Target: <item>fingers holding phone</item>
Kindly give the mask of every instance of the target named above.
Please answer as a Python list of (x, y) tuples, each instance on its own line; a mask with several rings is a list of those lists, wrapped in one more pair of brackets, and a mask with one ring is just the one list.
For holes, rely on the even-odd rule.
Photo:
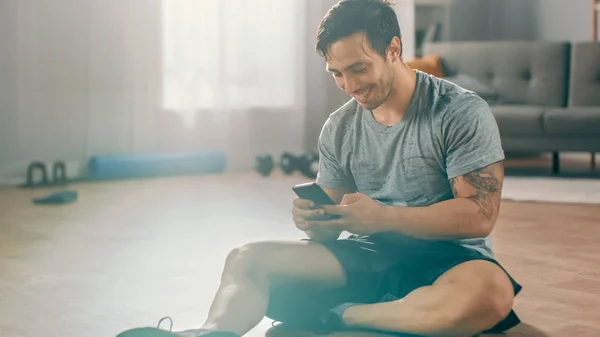
[(323, 210), (315, 205), (312, 201), (300, 198), (296, 198), (293, 203), (293, 208), (292, 213), (294, 222), (299, 229), (305, 231), (309, 229), (308, 223), (309, 221), (318, 219), (325, 214)]
[(336, 219), (340, 217), (336, 215), (325, 214), (325, 213), (321, 206), (328, 205), (334, 205), (336, 204), (322, 188), (316, 182), (309, 182), (296, 185), (292, 188), (298, 197), (298, 198), (294, 200), (294, 221), (299, 229), (306, 231), (311, 228), (307, 222), (312, 221), (324, 221)]

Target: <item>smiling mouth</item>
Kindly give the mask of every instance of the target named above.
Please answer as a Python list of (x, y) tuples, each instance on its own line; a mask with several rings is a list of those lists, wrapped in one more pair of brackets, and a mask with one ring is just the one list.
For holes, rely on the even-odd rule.
[(360, 100), (362, 100), (366, 99), (369, 95), (372, 89), (372, 86), (371, 86), (367, 88), (357, 92), (355, 92), (355, 96)]

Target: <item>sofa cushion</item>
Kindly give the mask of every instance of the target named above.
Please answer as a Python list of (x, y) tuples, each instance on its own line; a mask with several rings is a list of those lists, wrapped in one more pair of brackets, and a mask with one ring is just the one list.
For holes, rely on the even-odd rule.
[(476, 93), (485, 100), (490, 103), (496, 103), (499, 97), (497, 91), (493, 89), (489, 83), (486, 83), (482, 80), (468, 75), (462, 74), (456, 74), (456, 75), (445, 77), (444, 79), (453, 83), (467, 90), (472, 91)]
[(570, 44), (566, 42), (536, 41), (467, 41), (463, 42), (434, 42), (426, 43), (423, 49), (425, 55), (441, 55), (445, 76), (451, 77), (461, 73), (477, 79), (484, 83), (489, 84), (498, 95), (502, 102), (510, 104), (565, 107), (567, 103), (568, 72), (569, 68)]
[(545, 131), (548, 135), (581, 137), (582, 136), (600, 136), (600, 107), (572, 107), (574, 108), (554, 109), (549, 109), (544, 114), (543, 122)]
[(543, 135), (543, 130), (542, 117), (544, 112), (544, 108), (533, 106), (508, 105), (504, 106), (491, 106), (491, 110), (497, 122), (501, 136), (539, 136)]
[(570, 94), (570, 106), (600, 106), (600, 43), (594, 42), (580, 42), (573, 45), (571, 68)]

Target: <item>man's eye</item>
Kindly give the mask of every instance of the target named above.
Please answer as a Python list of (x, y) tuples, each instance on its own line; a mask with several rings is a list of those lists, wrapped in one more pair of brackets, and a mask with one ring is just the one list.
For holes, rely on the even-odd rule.
[(365, 69), (366, 71), (366, 66), (361, 68), (356, 68), (355, 67), (354, 72), (359, 73), (364, 71)]

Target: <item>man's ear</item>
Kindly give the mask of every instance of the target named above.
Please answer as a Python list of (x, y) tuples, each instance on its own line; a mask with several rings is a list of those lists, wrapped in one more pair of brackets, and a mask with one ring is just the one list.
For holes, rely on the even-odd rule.
[(399, 38), (397, 37), (393, 37), (388, 47), (388, 55), (392, 61), (393, 62), (394, 62), (401, 59), (402, 49), (401, 42)]

